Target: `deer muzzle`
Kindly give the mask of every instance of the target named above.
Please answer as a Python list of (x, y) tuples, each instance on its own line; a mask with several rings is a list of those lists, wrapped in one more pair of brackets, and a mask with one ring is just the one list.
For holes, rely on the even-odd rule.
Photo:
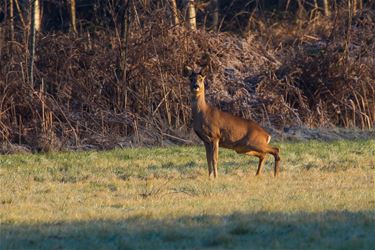
[(197, 83), (193, 83), (192, 86), (192, 90), (196, 92), (200, 90), (200, 88), (198, 84)]

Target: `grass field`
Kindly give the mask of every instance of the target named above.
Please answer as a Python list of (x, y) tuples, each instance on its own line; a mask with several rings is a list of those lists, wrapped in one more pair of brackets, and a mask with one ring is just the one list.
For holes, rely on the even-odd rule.
[(208, 179), (204, 147), (181, 147), (121, 149), (103, 152), (68, 152), (44, 154), (0, 155), (0, 249), (172, 249), (183, 248), (192, 249), (213, 248), (252, 249), (373, 249), (375, 242), (375, 140), (326, 142), (310, 141), (297, 143), (287, 142), (278, 143), (281, 149), (281, 176), (275, 179), (272, 174), (273, 159), (269, 156), (264, 174), (260, 177), (254, 177), (258, 159), (221, 149), (219, 164), (219, 178), (215, 180)]

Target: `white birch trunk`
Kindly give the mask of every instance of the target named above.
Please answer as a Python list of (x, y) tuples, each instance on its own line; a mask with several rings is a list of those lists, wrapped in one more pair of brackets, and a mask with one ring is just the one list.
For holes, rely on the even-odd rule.
[(196, 31), (196, 13), (194, 0), (188, 0), (188, 19), (189, 27), (192, 31)]
[(326, 16), (330, 16), (331, 14), (329, 2), (329, 0), (323, 0), (324, 10), (324, 15)]
[(171, 10), (173, 19), (173, 23), (174, 25), (178, 25), (179, 23), (178, 12), (177, 7), (176, 0), (170, 0)]
[(32, 0), (34, 3), (34, 10), (33, 14), (35, 23), (34, 21), (34, 23), (35, 31), (39, 32), (41, 29), (41, 19), (40, 4), (40, 0)]
[(76, 18), (76, 0), (71, 0), (71, 4), (70, 8), (71, 12), (70, 15), (71, 13), (71, 31), (75, 33), (77, 33)]

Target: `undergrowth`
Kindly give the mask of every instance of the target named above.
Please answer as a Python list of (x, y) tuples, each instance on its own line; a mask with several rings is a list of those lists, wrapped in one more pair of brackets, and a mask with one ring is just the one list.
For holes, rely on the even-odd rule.
[(167, 22), (168, 14), (166, 8), (151, 12), (146, 9), (137, 9), (139, 21), (132, 23), (126, 43), (127, 51), (124, 58), (124, 42), (120, 36), (107, 26), (94, 29), (83, 29), (77, 34), (58, 32), (39, 33), (37, 39), (34, 85), (30, 85), (27, 80), (27, 42), (22, 31), (17, 29), (15, 40), (1, 43), (0, 92), (0, 126), (1, 140), (10, 144), (23, 145), (34, 151), (43, 151), (88, 148), (92, 147), (105, 149), (139, 144), (162, 145), (167, 140), (179, 143), (190, 143), (191, 114), (188, 84), (181, 74), (182, 68), (186, 65), (198, 67), (202, 53), (208, 53), (212, 59), (207, 80), (207, 98), (212, 104), (236, 115), (255, 120), (265, 126), (279, 129), (290, 126), (325, 127), (355, 127), (365, 129), (373, 128), (375, 119), (375, 82), (374, 42), (375, 16), (372, 8), (365, 9), (352, 17), (345, 6), (341, 6), (331, 17), (318, 16), (285, 18), (280, 15), (254, 15), (249, 24), (250, 30), (241, 34), (207, 31), (202, 28), (193, 33), (182, 26), (172, 26)]

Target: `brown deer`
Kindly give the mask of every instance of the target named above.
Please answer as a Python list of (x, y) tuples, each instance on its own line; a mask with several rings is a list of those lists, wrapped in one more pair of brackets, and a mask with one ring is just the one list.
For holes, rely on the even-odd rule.
[(209, 177), (213, 175), (215, 179), (218, 175), (217, 167), (218, 163), (218, 154), (219, 146), (226, 148), (235, 150), (236, 152), (258, 157), (259, 161), (258, 167), (256, 175), (260, 175), (262, 170), (267, 153), (273, 155), (275, 160), (274, 172), (274, 176), (279, 175), (279, 164), (280, 160), (278, 148), (269, 145), (271, 137), (260, 125), (253, 121), (244, 119), (222, 111), (208, 104), (205, 99), (205, 72), (208, 68), (204, 66), (202, 70), (198, 72), (187, 66), (184, 70), (184, 76), (189, 78), (190, 82), (191, 94), (193, 125), (193, 129), (198, 136), (204, 143), (206, 151), (206, 155), (208, 166)]

